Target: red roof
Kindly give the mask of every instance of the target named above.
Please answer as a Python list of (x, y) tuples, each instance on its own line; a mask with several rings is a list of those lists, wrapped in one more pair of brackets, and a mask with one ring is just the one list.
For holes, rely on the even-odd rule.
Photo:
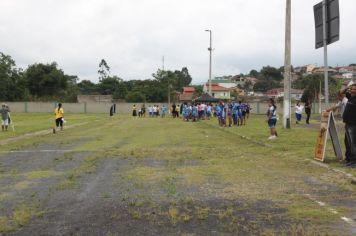
[[(211, 90), (214, 91), (230, 91), (230, 89), (220, 86), (217, 84), (212, 83), (211, 86)], [(209, 84), (207, 82), (206, 87), (209, 88)]]
[(195, 92), (195, 88), (193, 87), (183, 87), (183, 93), (194, 93)]

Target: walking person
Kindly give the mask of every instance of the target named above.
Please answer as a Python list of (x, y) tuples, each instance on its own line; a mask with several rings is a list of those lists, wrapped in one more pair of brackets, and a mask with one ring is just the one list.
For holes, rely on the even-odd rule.
[(345, 141), (346, 151), (345, 155), (346, 165), (355, 168), (356, 166), (356, 84), (351, 84), (347, 93), (346, 91), (346, 96), (348, 99), (348, 101), (345, 107), (345, 109), (343, 113), (343, 121), (345, 124)]
[(2, 119), (2, 131), (8, 131), (9, 122), (10, 118), (10, 111), (9, 107), (5, 104), (3, 102), (2, 107), (0, 110), (1, 115)]
[(56, 131), (60, 126), (60, 130), (63, 131), (64, 115), (64, 110), (61, 103), (58, 103), (58, 105), (56, 109), (54, 110), (55, 118), (55, 128), (53, 128), (53, 133), (56, 133)]
[(307, 99), (304, 105), (305, 107), (305, 112), (307, 116), (306, 120), (306, 124), (310, 124), (309, 122), (311, 114), (312, 104), (310, 100), (311, 99)]
[(270, 130), (270, 137), (268, 138), (269, 140), (277, 138), (276, 121), (277, 123), (277, 107), (275, 104), (274, 100), (271, 97), (268, 102), (267, 120), (268, 125)]

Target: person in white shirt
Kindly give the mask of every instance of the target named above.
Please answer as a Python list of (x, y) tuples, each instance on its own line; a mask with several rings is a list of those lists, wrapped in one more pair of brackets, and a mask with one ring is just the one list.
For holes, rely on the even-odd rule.
[(331, 111), (336, 112), (334, 111), (339, 110), (339, 112), (342, 118), (344, 111), (345, 107), (348, 102), (348, 100), (346, 96), (345, 97), (345, 93), (348, 87), (347, 87), (344, 89), (339, 91), (337, 95), (338, 102), (333, 106), (327, 109), (326, 111), (329, 112)]
[(302, 114), (304, 107), (305, 106), (302, 106), (298, 101), (297, 104), (295, 107), (296, 123), (296, 124), (300, 124), (298, 123), (300, 122), (302, 118)]

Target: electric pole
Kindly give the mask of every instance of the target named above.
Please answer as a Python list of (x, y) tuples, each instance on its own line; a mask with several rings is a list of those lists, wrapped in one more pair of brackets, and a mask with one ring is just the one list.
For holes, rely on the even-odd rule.
[(283, 116), (283, 124), (284, 128), (290, 129), (291, 117), (291, 98), (290, 94), (291, 80), (291, 0), (286, 0), (286, 15), (285, 36), (285, 54), (284, 75), (284, 101), (283, 105), (284, 109)]

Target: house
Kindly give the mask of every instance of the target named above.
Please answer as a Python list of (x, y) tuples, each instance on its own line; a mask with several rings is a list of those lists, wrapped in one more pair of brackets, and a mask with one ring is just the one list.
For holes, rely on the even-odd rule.
[(310, 65), (306, 65), (306, 73), (308, 74), (312, 74), (314, 70), (315, 70), (317, 66), (313, 64), (308, 64)]
[(229, 78), (231, 77), (215, 77), (211, 82), (212, 84), (216, 84), (222, 87), (228, 88), (232, 88), (237, 86), (238, 85)]
[(282, 88), (277, 88), (275, 89), (271, 89), (266, 91), (265, 96), (276, 98), (283, 97), (284, 95), (284, 89)]
[[(284, 95), (284, 89), (282, 88), (276, 88), (278, 89), (274, 89), (268, 90), (265, 94), (265, 96), (276, 98), (283, 97)], [(291, 99), (299, 100), (301, 99), (304, 92), (304, 90), (295, 89), (291, 89), (290, 92)]]
[(340, 67), (339, 66), (338, 71), (340, 74), (349, 73), (356, 73), (356, 66), (343, 66), (345, 67)]
[(183, 87), (183, 92), (179, 94), (179, 101), (182, 102), (190, 102), (194, 99), (193, 98), (195, 92), (195, 88), (193, 87)]
[(303, 95), (304, 91), (305, 90), (295, 89), (291, 89), (290, 94), (291, 92), (291, 99), (293, 99), (299, 101), (300, 101)]
[(247, 82), (247, 81), (251, 82), (252, 85), (255, 85), (257, 83), (258, 79), (254, 77), (245, 77), (245, 81)]
[[(229, 88), (223, 87), (218, 84), (214, 83), (212, 83), (211, 86), (211, 92), (213, 97), (219, 99), (231, 99), (231, 95), (230, 90)], [(210, 92), (209, 91), (209, 83), (206, 83), (203, 88), (203, 91), (206, 93)]]
[[(315, 68), (313, 71), (314, 74), (323, 74), (324, 72), (324, 67), (318, 67), (320, 68)], [(334, 69), (329, 67), (328, 69), (328, 73), (330, 74), (334, 74), (337, 73), (337, 70)]]

